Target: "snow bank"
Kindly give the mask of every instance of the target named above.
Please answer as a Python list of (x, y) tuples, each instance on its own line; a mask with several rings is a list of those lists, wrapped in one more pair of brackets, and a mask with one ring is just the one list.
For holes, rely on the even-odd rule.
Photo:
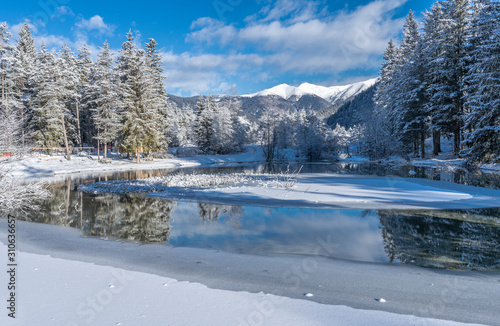
[(112, 163), (108, 164), (103, 164), (97, 160), (97, 155), (72, 156), (70, 162), (61, 156), (38, 155), (18, 160), (12, 160), (4, 161), (3, 164), (8, 171), (9, 175), (26, 179), (54, 179), (54, 175), (66, 175), (78, 173), (103, 173), (117, 171), (144, 170), (186, 167), (201, 166), (208, 166), (212, 164), (233, 164), (263, 162), (263, 156), (261, 151), (254, 147), (250, 147), (247, 152), (230, 155), (207, 155), (185, 158), (180, 158), (154, 159), (154, 161), (141, 161), (140, 165), (129, 159), (121, 159), (115, 154), (111, 155), (112, 159)]
[[(424, 325), (466, 325), (461, 323), (379, 311), (355, 309), (345, 306), (325, 305), (306, 300), (302, 300), (261, 293), (253, 293), (211, 289), (199, 283), (179, 282), (171, 278), (110, 267), (23, 252), (18, 252), (18, 260), (23, 264), (18, 266), (19, 278), (19, 288), (16, 299), (17, 310), (15, 320), (8, 317), (5, 310), (0, 316), (0, 325), (63, 325), (67, 326), (86, 325), (231, 325), (239, 326), (258, 325), (405, 325), (411, 324)], [(0, 243), (0, 252), (7, 252), (7, 246)], [(379, 298), (380, 305), (388, 303)]]
[(121, 194), (138, 193), (160, 198), (177, 199), (218, 203), (278, 207), (296, 207), (374, 209), (387, 209), (391, 208), (408, 209), (461, 208), (496, 207), (500, 201), (500, 191), (429, 180), (386, 177), (378, 177), (347, 175), (307, 174), (299, 175), (296, 180), (285, 175), (238, 174), (186, 175), (175, 177), (159, 177), (130, 181), (107, 181), (79, 186), (80, 190), (90, 193), (117, 193)]

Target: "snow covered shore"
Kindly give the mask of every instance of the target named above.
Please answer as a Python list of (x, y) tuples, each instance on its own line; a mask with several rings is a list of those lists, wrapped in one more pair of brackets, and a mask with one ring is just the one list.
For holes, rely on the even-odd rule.
[(249, 149), (247, 152), (238, 154), (228, 155), (207, 155), (182, 158), (175, 158), (155, 159), (152, 161), (144, 161), (139, 164), (130, 159), (119, 159), (117, 155), (113, 155), (112, 163), (104, 164), (98, 161), (96, 155), (72, 156), (70, 161), (66, 160), (63, 156), (54, 156), (42, 155), (30, 157), (18, 160), (4, 160), (3, 165), (7, 170), (9, 175), (30, 180), (51, 180), (56, 176), (69, 175), (79, 173), (102, 173), (120, 171), (160, 169), (199, 166), (207, 166), (213, 164), (229, 164), (252, 163), (259, 163), (264, 162), (262, 152), (258, 150)]
[(150, 197), (229, 204), (281, 207), (360, 209), (427, 209), (496, 207), (500, 201), (500, 191), (429, 180), (389, 177), (319, 174), (300, 174), (291, 187), (285, 187), (285, 181), (281, 181), (272, 175), (251, 174), (215, 175), (182, 175), (176, 178), (168, 177), (157, 177), (128, 181), (107, 181), (83, 185), (78, 189), (90, 193), (113, 193), (126, 194), (131, 193), (146, 194)]
[[(142, 245), (81, 237), (78, 230), (18, 221), (18, 272), (17, 313), (15, 322), (7, 318), (5, 310), (0, 316), (0, 324), (5, 325), (231, 325), (239, 326), (258, 325), (462, 325), (460, 321), (496, 325), (496, 304), (500, 299), (499, 292), (495, 290), (498, 276), (480, 273), (438, 271), (401, 265), (358, 263), (328, 259), (321, 256), (303, 257), (266, 257), (234, 254), (209, 250), (186, 248), (174, 248), (163, 245)], [(0, 222), (0, 252), (6, 252), (7, 224)], [(331, 250), (331, 239), (321, 239), (319, 253), (323, 250)], [(1, 273), (0, 282), (7, 284), (7, 273)], [(0, 255), (0, 261), (5, 265), (7, 255)]]

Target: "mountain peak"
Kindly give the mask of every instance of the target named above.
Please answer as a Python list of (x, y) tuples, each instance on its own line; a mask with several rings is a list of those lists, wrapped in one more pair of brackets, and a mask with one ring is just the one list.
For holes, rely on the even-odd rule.
[(244, 97), (250, 97), (274, 95), (279, 96), (285, 99), (288, 99), (293, 96), (299, 97), (299, 98), (305, 95), (314, 95), (324, 99), (332, 103), (349, 98), (356, 95), (372, 86), (376, 83), (377, 78), (342, 86), (336, 86), (328, 87), (304, 82), (298, 87), (285, 84), (281, 84), (259, 92), (251, 94), (241, 95)]

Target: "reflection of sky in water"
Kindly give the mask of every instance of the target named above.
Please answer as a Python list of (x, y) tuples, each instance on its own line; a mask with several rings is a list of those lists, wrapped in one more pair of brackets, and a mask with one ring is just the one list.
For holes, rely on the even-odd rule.
[[(179, 203), (178, 207), (172, 214), (173, 219), (169, 242), (173, 246), (189, 246), (209, 248), (242, 253), (263, 254), (304, 254), (313, 255), (321, 241), (335, 243), (335, 251), (330, 256), (335, 258), (355, 260), (369, 262), (388, 262), (380, 232), (380, 222), (375, 212), (365, 213), (359, 210), (329, 210), (244, 207), (244, 217), (234, 215), (229, 211), (221, 214), (217, 221), (204, 221), (200, 218), (198, 205), (191, 203)], [(323, 249), (320, 254), (328, 254)]]

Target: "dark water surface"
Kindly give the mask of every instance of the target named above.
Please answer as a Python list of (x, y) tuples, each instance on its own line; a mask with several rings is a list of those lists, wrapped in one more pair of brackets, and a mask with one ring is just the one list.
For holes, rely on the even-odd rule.
[[(97, 195), (86, 194), (75, 190), (78, 184), (105, 180), (132, 179), (175, 173), (263, 172), (269, 170), (284, 170), (286, 166), (240, 166), (234, 167), (193, 168), (173, 170), (152, 170), (112, 173), (69, 178), (64, 182), (52, 185), (51, 192), (55, 195), (43, 203), (42, 209), (26, 219), (35, 222), (62, 225), (81, 229), (85, 235), (145, 243), (165, 243), (170, 245), (205, 248), (249, 254), (272, 255), (315, 255), (317, 247), (323, 243), (335, 244), (327, 254), (332, 258), (367, 262), (406, 263), (425, 267), (500, 272), (500, 208), (461, 210), (337, 210), (270, 208), (243, 206), (232, 206), (162, 200), (137, 196)], [(307, 164), (302, 167), (301, 173), (332, 173), (386, 175), (425, 178), (500, 189), (500, 175), (460, 170), (371, 165)], [(291, 166), (292, 172), (298, 166)]]

